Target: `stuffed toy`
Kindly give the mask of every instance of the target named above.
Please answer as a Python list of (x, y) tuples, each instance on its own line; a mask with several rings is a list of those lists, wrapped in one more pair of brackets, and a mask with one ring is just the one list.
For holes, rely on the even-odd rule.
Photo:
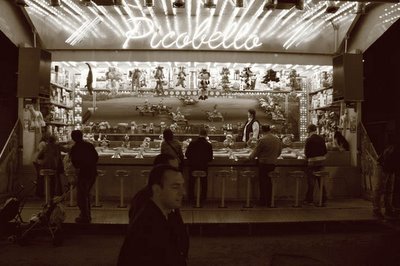
[(186, 75), (185, 71), (185, 67), (181, 66), (180, 65), (179, 70), (177, 76), (177, 82), (176, 87), (180, 86), (179, 85), (183, 88), (187, 87), (186, 86), (185, 83)]
[(199, 82), (200, 93), (199, 100), (205, 100), (208, 98), (207, 93), (208, 86), (210, 82), (210, 72), (206, 69), (202, 69), (199, 74), (200, 84)]
[(165, 75), (164, 77), (163, 71), (163, 67), (161, 66), (157, 66), (154, 72), (154, 77), (156, 81), (156, 84), (155, 91), (157, 95), (162, 95), (164, 91), (163, 88), (163, 82)]
[(221, 77), (221, 85), (224, 91), (227, 92), (229, 91), (230, 87), (230, 83), (229, 78), (230, 72), (228, 68), (227, 67), (223, 67), (220, 73)]
[(269, 69), (266, 73), (264, 77), (263, 76), (263, 81), (260, 82), (266, 84), (271, 81), (274, 82), (279, 82), (280, 79), (277, 76), (277, 72), (271, 69)]
[(42, 113), (38, 110), (35, 110), (33, 106), (34, 105), (31, 105), (27, 106), (30, 113), (30, 119), (29, 124), (31, 129), (40, 128), (46, 126), (46, 124), (43, 118), (43, 117)]
[(297, 79), (299, 75), (297, 74), (296, 70), (292, 69), (289, 75), (289, 84), (292, 91), (300, 91), (301, 89), (300, 83), (299, 83), (298, 79)]
[(109, 67), (109, 71), (107, 72), (106, 73), (106, 78), (108, 82), (108, 87), (115, 93), (118, 91), (120, 84), (119, 82), (123, 80), (122, 79), (123, 74), (115, 67)]
[(252, 78), (254, 75), (250, 68), (252, 67), (245, 67), (242, 71), (240, 75), (242, 82), (244, 91), (245, 90), (249, 90), (254, 89), (255, 85), (255, 81)]
[(132, 71), (129, 71), (129, 77), (133, 78), (132, 79), (132, 90), (133, 92), (137, 92), (137, 91), (140, 87), (140, 79), (142, 74), (141, 70), (136, 68)]

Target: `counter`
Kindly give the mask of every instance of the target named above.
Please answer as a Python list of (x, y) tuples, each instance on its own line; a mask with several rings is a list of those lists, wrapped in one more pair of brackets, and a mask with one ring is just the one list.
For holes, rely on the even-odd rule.
[[(116, 198), (120, 195), (120, 179), (114, 175), (116, 170), (125, 170), (129, 171), (129, 177), (125, 178), (124, 183), (124, 192), (126, 200), (130, 199), (134, 194), (146, 184), (147, 180), (147, 175), (141, 171), (151, 169), (153, 158), (160, 152), (155, 149), (149, 149), (143, 153), (143, 158), (135, 158), (139, 151), (134, 149), (127, 150), (120, 153), (121, 158), (111, 158), (115, 153), (116, 150), (110, 149), (111, 150), (103, 149), (99, 154), (98, 168), (106, 171), (106, 174), (99, 181), (99, 188), (101, 197)], [(255, 171), (256, 176), (252, 181), (252, 199), (258, 198), (258, 179), (257, 162), (254, 160), (248, 160), (249, 150), (245, 152), (241, 149), (233, 153), (237, 159), (229, 159), (229, 152), (224, 152), (221, 150), (214, 152), (214, 160), (209, 163), (208, 188), (208, 200), (219, 200), (221, 193), (221, 181), (218, 175), (218, 171), (223, 170), (227, 170), (231, 171), (231, 175), (226, 182), (226, 199), (244, 201), (246, 196), (246, 179), (240, 175), (243, 170), (250, 170)], [(326, 183), (329, 198), (352, 197), (360, 196), (360, 173), (359, 169), (350, 165), (350, 152), (344, 152), (332, 151), (327, 154), (326, 166), (325, 169), (330, 172), (330, 176)], [(306, 165), (306, 159), (278, 159), (276, 171), (280, 172), (280, 178), (276, 186), (276, 194), (277, 200), (294, 200), (295, 184), (295, 180), (288, 175), (288, 172), (295, 170), (304, 170)], [(301, 198), (305, 194), (306, 188), (306, 177), (301, 182)], [(185, 166), (184, 173), (185, 180), (188, 178), (187, 169)]]

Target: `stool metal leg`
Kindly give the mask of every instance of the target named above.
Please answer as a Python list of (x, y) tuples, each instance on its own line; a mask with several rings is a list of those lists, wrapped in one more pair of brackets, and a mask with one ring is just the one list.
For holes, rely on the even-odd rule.
[(197, 185), (196, 192), (197, 192), (196, 197), (196, 203), (195, 207), (197, 208), (201, 208), (200, 201), (200, 177), (196, 177), (196, 187)]
[(102, 206), (99, 202), (99, 175), (96, 179), (95, 184), (95, 204), (91, 207), (102, 207)]
[(247, 178), (247, 184), (246, 199), (246, 205), (243, 207), (248, 208), (252, 208), (251, 204), (250, 206), (250, 201), (251, 185), (251, 178), (249, 175)]
[(225, 203), (225, 176), (223, 176), (222, 179), (221, 197), (221, 206), (220, 204), (219, 208), (226, 208)]
[(69, 205), (67, 206), (71, 207), (75, 207), (76, 205), (74, 202), (74, 193), (73, 189), (74, 191), (74, 187), (71, 183), (70, 188), (70, 193), (69, 191), (70, 195)]
[(120, 205), (116, 207), (120, 208), (124, 208), (127, 206), (125, 205), (124, 204), (124, 178), (122, 175), (120, 178)]
[(323, 207), (323, 189), (324, 181), (324, 177), (322, 174), (320, 177), (320, 187), (319, 191), (320, 189), (319, 193), (320, 191), (319, 196), (319, 207)]
[(275, 181), (273, 178), (271, 183), (272, 183), (271, 199), (271, 206), (269, 207), (274, 208), (275, 208)]
[(295, 199), (295, 203), (294, 207), (300, 207), (299, 202), (299, 192), (300, 182), (300, 178), (298, 177), (296, 177), (296, 190)]
[(50, 195), (49, 180), (49, 176), (47, 175), (44, 176), (45, 180), (45, 203), (48, 204), (49, 204), (50, 197), (49, 193)]

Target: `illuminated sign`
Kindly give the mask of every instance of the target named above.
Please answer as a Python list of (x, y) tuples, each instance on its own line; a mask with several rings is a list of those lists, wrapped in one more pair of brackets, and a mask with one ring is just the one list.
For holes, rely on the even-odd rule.
[(210, 18), (204, 20), (195, 30), (192, 37), (186, 32), (177, 34), (174, 30), (162, 35), (159, 32), (154, 25), (153, 21), (147, 18), (136, 18), (129, 20), (133, 25), (133, 29), (125, 33), (126, 39), (123, 45), (123, 48), (127, 48), (130, 40), (144, 39), (151, 36), (150, 44), (152, 48), (172, 48), (170, 47), (182, 48), (190, 46), (195, 49), (199, 49), (201, 46), (206, 45), (211, 49), (216, 49), (221, 46), (226, 49), (231, 48), (240, 49), (244, 48), (248, 50), (258, 47), (262, 45), (258, 36), (254, 34), (246, 34), (251, 28), (251, 24), (245, 23), (239, 28), (237, 23), (232, 23), (224, 32), (218, 31), (213, 31), (210, 26)]

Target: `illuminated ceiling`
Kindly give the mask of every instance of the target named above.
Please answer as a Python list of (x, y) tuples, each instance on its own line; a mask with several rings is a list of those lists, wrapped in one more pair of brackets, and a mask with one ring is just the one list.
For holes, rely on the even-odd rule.
[[(185, 8), (173, 8), (173, 0), (158, 0), (144, 2), (155, 2), (153, 7), (145, 7), (143, 0), (95, 0), (91, 1), (71, 0), (24, 0), (29, 5), (25, 8), (46, 49), (109, 49), (113, 50), (126, 49), (144, 50), (153, 49), (212, 50), (249, 50), (254, 51), (332, 54), (341, 42), (364, 5), (357, 2), (333, 2), (313, 0), (305, 0), (303, 11), (293, 6), (288, 9), (267, 9), (266, 4), (274, 1), (254, 0), (244, 0), (244, 8), (237, 8), (235, 0), (185, 0)], [(215, 8), (204, 8), (204, 2), (215, 2)], [(333, 13), (328, 13), (327, 7), (339, 8)], [(50, 2), (59, 2), (61, 6), (51, 6)], [(120, 1), (122, 5), (114, 5)]]

